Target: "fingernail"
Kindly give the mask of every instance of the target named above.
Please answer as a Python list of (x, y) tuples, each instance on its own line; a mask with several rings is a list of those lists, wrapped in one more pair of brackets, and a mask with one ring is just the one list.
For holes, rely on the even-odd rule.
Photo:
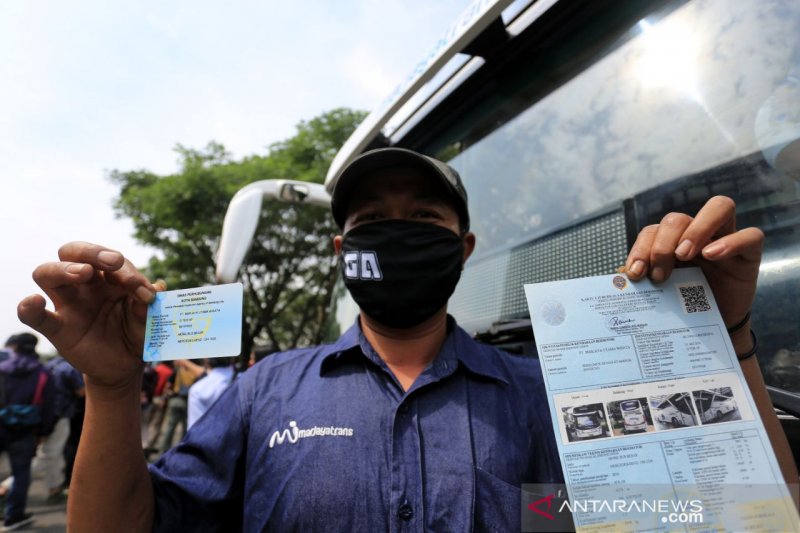
[(144, 286), (140, 286), (140, 287), (136, 289), (135, 293), (138, 298), (145, 303), (149, 304), (154, 298), (154, 293)]
[(69, 273), (74, 274), (79, 274), (82, 272), (84, 264), (71, 264), (66, 267), (66, 271)]
[(664, 280), (665, 278), (665, 272), (663, 268), (661, 267), (655, 267), (652, 271), (650, 277), (654, 282), (660, 282)]
[(644, 272), (645, 264), (643, 260), (636, 260), (629, 269), (629, 273), (637, 277), (641, 276)]
[(711, 257), (719, 255), (723, 252), (725, 248), (723, 244), (719, 243), (713, 243), (706, 246), (703, 250), (703, 255), (707, 257)]
[(691, 254), (693, 243), (687, 239), (680, 243), (676, 249), (675, 254), (680, 257), (685, 257)]
[(109, 251), (100, 251), (97, 256), (98, 260), (108, 266), (115, 266), (118, 262), (120, 257), (120, 253)]

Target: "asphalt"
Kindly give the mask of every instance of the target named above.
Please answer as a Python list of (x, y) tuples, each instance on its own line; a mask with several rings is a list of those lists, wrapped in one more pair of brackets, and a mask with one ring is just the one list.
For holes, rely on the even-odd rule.
[[(27, 527), (15, 531), (24, 531), (49, 533), (66, 532), (66, 500), (58, 504), (47, 504), (45, 500), (47, 496), (47, 490), (44, 485), (42, 474), (34, 474), (33, 481), (29, 490), (26, 512), (32, 513), (34, 518), (34, 523)], [(10, 473), (7, 460), (4, 458), (0, 462), (0, 479), (5, 479)]]

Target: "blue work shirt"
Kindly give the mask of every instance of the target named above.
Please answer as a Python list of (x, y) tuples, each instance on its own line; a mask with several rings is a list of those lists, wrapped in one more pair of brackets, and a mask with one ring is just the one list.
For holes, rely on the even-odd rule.
[(490, 346), (477, 343), (449, 317), (449, 333), (437, 357), (406, 392), (363, 335), (357, 321), (335, 344), (272, 355), (245, 372), (188, 432), (183, 441), (151, 466), (156, 508), (154, 531), (227, 531), (240, 528), (246, 531), (419, 531), (520, 530), (521, 483), (561, 483), (562, 476), (538, 360), (515, 357)]

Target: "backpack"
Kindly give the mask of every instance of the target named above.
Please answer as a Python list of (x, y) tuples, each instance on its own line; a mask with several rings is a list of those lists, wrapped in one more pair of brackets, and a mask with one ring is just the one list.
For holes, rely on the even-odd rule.
[(31, 404), (18, 404), (6, 405), (6, 391), (5, 374), (0, 373), (0, 422), (6, 426), (20, 428), (38, 426), (41, 422), (41, 406), (43, 402), (43, 392), (49, 376), (45, 370), (40, 369), (37, 384)]

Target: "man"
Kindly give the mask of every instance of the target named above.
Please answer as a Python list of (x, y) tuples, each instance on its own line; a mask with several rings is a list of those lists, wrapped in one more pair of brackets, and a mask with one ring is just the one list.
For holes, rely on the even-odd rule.
[(5, 360), (9, 358), (13, 354), (16, 343), (16, 335), (11, 335), (6, 341), (3, 348), (0, 351), (0, 362)]
[(205, 360), (205, 375), (200, 378), (189, 388), (188, 397), (187, 430), (193, 426), (231, 384), (235, 379), (236, 375), (234, 365), (234, 360), (230, 358), (213, 358)]
[[(336, 253), (341, 256), (344, 280), (362, 312), (355, 325), (332, 345), (272, 355), (241, 376), (177, 446), (148, 471), (137, 443), (138, 387), (146, 305), (163, 286), (150, 284), (121, 254), (89, 243), (70, 243), (59, 249), (60, 262), (41, 265), (33, 278), (54, 301), (55, 312), (47, 311), (42, 296), (30, 296), (17, 308), (21, 320), (45, 334), (87, 377), (87, 431), (80, 450), (68, 517), (74, 529), (112, 529), (121, 522), (131, 529), (276, 530), (519, 530), (520, 484), (560, 481), (561, 474), (538, 361), (516, 358), (475, 342), (446, 315), (446, 303), (476, 242), (470, 231), (466, 195), (457, 174), (445, 164), (406, 150), (386, 149), (364, 154), (342, 171), (332, 199), (333, 216), (344, 232), (333, 240)], [(714, 198), (693, 218), (675, 213), (641, 233), (625, 263), (631, 279), (666, 280), (677, 259), (703, 265), (727, 325), (742, 323), (731, 337), (737, 353), (744, 354), (754, 348), (746, 316), (753, 298), (764, 235), (755, 228), (735, 231), (735, 211), (730, 199)], [(754, 358), (741, 362), (788, 479), (798, 478), (791, 455), (765, 392)]]
[(54, 412), (56, 419), (53, 431), (41, 441), (37, 458), (40, 468), (45, 472), (45, 483), (48, 488), (47, 503), (55, 503), (61, 501), (62, 492), (64, 484), (64, 446), (70, 434), (70, 422), (75, 413), (77, 401), (85, 395), (84, 385), (82, 375), (61, 356), (57, 355), (47, 363), (46, 367), (52, 376), (55, 389)]
[(142, 433), (147, 435), (146, 440), (143, 435), (143, 446), (146, 456), (157, 453), (159, 450), (157, 446), (160, 440), (161, 430), (166, 414), (166, 403), (168, 399), (167, 390), (167, 386), (174, 373), (173, 365), (173, 361), (162, 361), (150, 368), (156, 373), (156, 382), (153, 391), (153, 396), (147, 418), (141, 422), (148, 428)]
[[(71, 425), (71, 419), (75, 413), (77, 401), (84, 396), (83, 376), (62, 357), (57, 355), (47, 362), (45, 366), (51, 377), (55, 392), (53, 406), (55, 422), (52, 432), (40, 440), (38, 452), (32, 463), (33, 472), (44, 472), (45, 485), (48, 489), (46, 503), (51, 504), (63, 502), (64, 476), (64, 448), (70, 433)], [(12, 486), (14, 479), (12, 475), (2, 482), (2, 487), (6, 489)]]
[(52, 432), (55, 419), (53, 410), (54, 404), (54, 387), (49, 374), (39, 361), (35, 348), (39, 338), (29, 333), (21, 333), (15, 337), (14, 354), (0, 364), (0, 379), (2, 383), (2, 410), (0, 414), (0, 450), (8, 453), (14, 479), (6, 501), (3, 531), (10, 531), (24, 527), (32, 522), (32, 515), (25, 512), (29, 485), (31, 480), (31, 463), (36, 450), (37, 438), (47, 436)]
[(172, 447), (174, 440), (182, 438), (188, 428), (187, 422), (188, 402), (189, 389), (197, 380), (204, 371), (202, 366), (187, 360), (179, 360), (174, 363), (175, 371), (171, 376), (168, 385), (164, 419), (160, 432), (158, 443), (158, 452), (162, 454)]

